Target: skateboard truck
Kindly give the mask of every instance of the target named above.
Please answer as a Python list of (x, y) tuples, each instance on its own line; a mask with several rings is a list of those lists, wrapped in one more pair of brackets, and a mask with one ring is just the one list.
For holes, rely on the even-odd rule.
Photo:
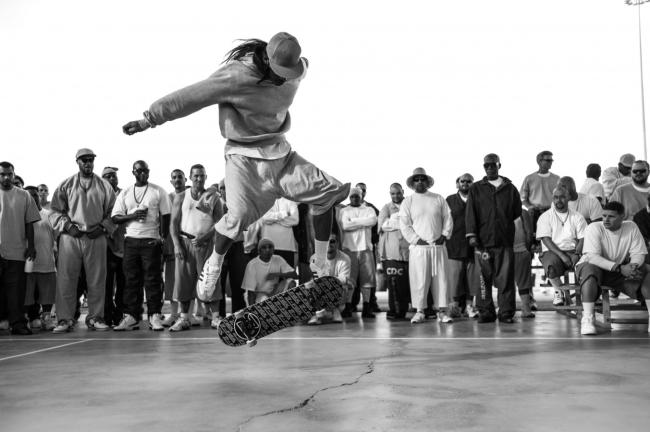
[(257, 345), (257, 337), (261, 329), (261, 324), (259, 319), (255, 314), (248, 312), (235, 314), (235, 320), (233, 324), (236, 335), (241, 339), (246, 341), (246, 344), (250, 347)]

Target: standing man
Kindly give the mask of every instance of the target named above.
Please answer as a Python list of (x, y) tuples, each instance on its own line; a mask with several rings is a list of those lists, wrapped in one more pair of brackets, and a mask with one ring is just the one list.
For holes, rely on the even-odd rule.
[(599, 164), (595, 163), (592, 163), (587, 166), (586, 171), (586, 178), (579, 192), (579, 193), (594, 197), (601, 203), (601, 205), (605, 202), (605, 198), (604, 187), (599, 181), (601, 174), (601, 168)]
[(266, 238), (272, 241), (275, 246), (274, 254), (282, 256), (290, 266), (295, 267), (296, 249), (296, 242), (293, 229), (299, 222), (298, 207), (297, 203), (290, 201), (285, 198), (277, 198), (273, 206), (261, 219), (261, 238)]
[(381, 267), (387, 281), (389, 310), (386, 318), (393, 319), (404, 319), (407, 312), (410, 300), (410, 288), (408, 274), (409, 243), (404, 238), (399, 227), (399, 215), (400, 207), (404, 199), (403, 187), (398, 183), (393, 183), (390, 187), (391, 202), (383, 206), (379, 214), (378, 222), (380, 237), (378, 247), (378, 251), (381, 262)]
[[(342, 208), (339, 215), (341, 228), (345, 234), (343, 238), (343, 250), (351, 259), (351, 274), (350, 278), (353, 284), (359, 286), (363, 300), (362, 318), (374, 318), (375, 316), (370, 305), (370, 296), (372, 288), (376, 286), (375, 277), (375, 263), (371, 238), (371, 229), (377, 222), (377, 217), (373, 209), (362, 203), (362, 190), (355, 187), (350, 190), (350, 205)], [(342, 316), (347, 317), (352, 309), (352, 298), (353, 292), (348, 292), (346, 307)]]
[(11, 163), (2, 161), (0, 165), (0, 329), (7, 330), (11, 327), (11, 333), (17, 335), (29, 335), (33, 332), (27, 327), (23, 309), (25, 301), (26, 280), (24, 270), (26, 259), (34, 260), (36, 253), (34, 241), (34, 229), (33, 224), (41, 219), (38, 209), (29, 192), (14, 186), (14, 167)]
[(604, 188), (605, 200), (604, 202), (609, 201), (612, 194), (617, 187), (632, 182), (631, 173), (632, 165), (636, 159), (634, 155), (629, 153), (627, 154), (623, 154), (620, 158), (617, 167), (608, 167), (602, 174), (601, 182)]
[(585, 231), (583, 254), (576, 267), (576, 275), (581, 286), (583, 313), (580, 330), (582, 335), (593, 335), (598, 334), (594, 323), (595, 303), (601, 293), (601, 286), (605, 285), (624, 292), (633, 299), (644, 300), (650, 311), (650, 276), (644, 264), (647, 250), (642, 234), (634, 222), (624, 220), (625, 209), (621, 203), (615, 201), (611, 201), (603, 207), (603, 221), (590, 224)]
[(540, 256), (540, 260), (543, 266), (547, 277), (555, 290), (553, 304), (555, 306), (563, 305), (565, 300), (560, 289), (561, 283), (560, 279), (566, 271), (572, 270), (580, 258), (582, 250), (584, 233), (587, 224), (584, 218), (577, 212), (568, 208), (569, 192), (564, 188), (558, 185), (553, 192), (553, 207), (541, 215), (537, 224), (537, 238), (542, 244), (542, 252)]
[[(115, 326), (119, 324), (123, 315), (123, 295), (125, 284), (125, 278), (123, 268), (124, 240), (125, 234), (125, 226), (123, 225), (115, 225), (111, 234), (107, 236), (107, 248), (105, 300), (104, 311), (104, 317), (107, 323), (111, 326)], [(113, 167), (105, 167), (102, 171), (102, 178), (110, 184), (116, 196), (122, 191), (118, 186), (117, 168)]]
[(446, 240), (451, 237), (453, 226), (452, 216), (448, 204), (442, 196), (428, 191), (433, 185), (434, 181), (423, 168), (416, 168), (411, 176), (406, 179), (407, 186), (416, 192), (405, 198), (401, 205), (399, 214), (400, 228), (403, 236), (410, 245), (409, 262), (409, 276), (412, 304), (417, 309), (410, 323), (419, 323), (425, 321), (425, 315), (424, 311), (427, 305), (427, 293), (432, 291), (435, 304), (439, 311), (437, 316), (439, 322), (448, 323), (453, 321), (442, 308), (446, 308), (447, 304), (448, 267), (447, 250), (444, 245)]
[(632, 182), (618, 186), (612, 194), (610, 200), (619, 202), (625, 207), (625, 220), (631, 221), (636, 213), (645, 207), (647, 202), (647, 198), (650, 193), (650, 185), (647, 180), (650, 173), (650, 166), (647, 161), (639, 160), (633, 163), (631, 172), (632, 174)]
[(126, 225), (123, 263), (126, 282), (124, 290), (123, 301), (125, 314), (121, 322), (113, 330), (124, 331), (136, 329), (142, 317), (143, 287), (146, 293), (147, 311), (151, 330), (160, 331), (164, 329), (161, 315), (163, 291), (162, 280), (162, 241), (168, 235), (171, 206), (167, 192), (159, 186), (148, 182), (150, 171), (147, 162), (139, 160), (134, 163), (132, 172), (135, 178), (135, 184), (124, 189), (117, 198), (112, 214), (113, 223)]
[(461, 301), (465, 303), (465, 312), (469, 318), (478, 318), (478, 311), (474, 308), (475, 297), (479, 294), (480, 284), (479, 269), (475, 262), (473, 249), (469, 247), (466, 235), (465, 220), (468, 192), (474, 181), (472, 174), (465, 173), (456, 180), (457, 193), (448, 196), (446, 200), (451, 212), (453, 224), (453, 228), (450, 238), (446, 243), (448, 258), (450, 292), (452, 300), (449, 309), (451, 318), (460, 316)]
[(79, 172), (65, 180), (57, 187), (52, 198), (50, 220), (54, 228), (60, 232), (58, 261), (57, 266), (57, 290), (55, 306), (59, 324), (52, 331), (60, 334), (72, 330), (76, 305), (78, 300), (77, 291), (81, 269), (85, 269), (88, 311), (86, 322), (87, 327), (92, 330), (108, 331), (109, 327), (104, 321), (104, 305), (105, 299), (107, 234), (111, 234), (114, 227), (109, 218), (115, 201), (115, 195), (111, 185), (93, 172), (95, 156), (94, 152), (87, 148), (82, 148), (75, 154)]
[[(382, 312), (378, 304), (376, 294), (378, 285), (382, 289), (383, 278), (381, 273), (376, 273), (376, 286), (371, 289), (370, 298), (370, 307), (373, 312)], [(379, 264), (377, 260), (379, 257), (377, 250), (379, 239), (378, 223), (371, 228), (371, 240), (373, 248), (373, 256), (375, 257), (375, 261)], [(362, 191), (362, 195), (361, 202), (368, 207), (372, 208), (377, 216), (379, 215), (379, 209), (371, 203), (365, 200), (367, 193), (367, 187), (365, 183), (359, 182), (354, 186)], [(359, 287), (356, 287), (353, 297), (352, 303), (354, 307), (359, 303), (360, 295), (360, 291)]]
[(559, 176), (550, 172), (553, 161), (553, 153), (549, 151), (542, 151), (535, 157), (538, 165), (538, 171), (526, 176), (520, 190), (520, 194), (523, 205), (530, 211), (534, 224), (540, 216), (539, 215), (550, 208), (552, 203), (552, 192), (559, 180)]
[(225, 65), (208, 78), (179, 90), (153, 103), (142, 119), (129, 122), (122, 127), (124, 133), (131, 135), (189, 115), (211, 105), (219, 105), (219, 123), (222, 135), (227, 139), (225, 151), (226, 167), (225, 185), (228, 190), (228, 211), (215, 227), (217, 234), (214, 253), (206, 262), (200, 278), (199, 288), (211, 294), (217, 285), (225, 255), (237, 236), (270, 209), (277, 198), (284, 197), (293, 201), (310, 204), (314, 217), (315, 239), (315, 258), (311, 268), (319, 274), (327, 274), (327, 246), (332, 227), (333, 207), (344, 199), (349, 190), (349, 184), (344, 184), (325, 173), (293, 151), (285, 136), (291, 125), (289, 110), (309, 63), (301, 55), (301, 48), (296, 37), (282, 31), (274, 35), (268, 43), (257, 39), (245, 40), (227, 54)]
[[(196, 285), (201, 269), (213, 250), (215, 234), (213, 228), (214, 224), (223, 216), (223, 209), (220, 201), (215, 199), (213, 208), (208, 212), (198, 208), (200, 198), (206, 193), (205, 184), (207, 176), (204, 166), (200, 164), (194, 164), (190, 170), (191, 188), (176, 195), (173, 202), (170, 231), (175, 253), (174, 299), (179, 302), (181, 307), (180, 316), (170, 328), (170, 331), (176, 331), (189, 330), (191, 326), (190, 317), (190, 303), (197, 296)], [(222, 290), (216, 289), (211, 298), (200, 298), (212, 312), (212, 327), (217, 329), (219, 320), (218, 302), (222, 296)]]
[(43, 184), (37, 185), (37, 189), (40, 203), (42, 209), (44, 209), (49, 212), (50, 204), (48, 200), (49, 193), (49, 189), (47, 185)]
[(522, 210), (520, 195), (509, 179), (498, 174), (501, 167), (499, 155), (491, 153), (484, 157), (483, 166), (487, 175), (469, 188), (466, 215), (466, 235), (469, 239), (469, 246), (474, 248), (480, 255), (481, 279), (481, 289), (478, 299), (479, 323), (494, 322), (497, 318), (492, 295), (493, 282), (498, 288), (498, 318), (501, 323), (513, 323), (516, 309), (516, 299), (514, 277), (514, 254), (513, 249), (515, 230), (514, 221), (521, 216)]

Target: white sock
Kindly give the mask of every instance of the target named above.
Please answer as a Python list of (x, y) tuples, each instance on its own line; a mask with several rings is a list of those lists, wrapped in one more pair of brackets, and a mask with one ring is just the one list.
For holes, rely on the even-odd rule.
[(327, 259), (327, 252), (329, 241), (325, 241), (315, 240), (315, 250), (316, 260), (321, 261), (326, 261)]
[(176, 301), (171, 301), (170, 303), (171, 311), (171, 315), (178, 315), (179, 303)]
[(587, 316), (593, 317), (595, 312), (595, 303), (593, 302), (583, 302), (583, 307), (584, 315)]

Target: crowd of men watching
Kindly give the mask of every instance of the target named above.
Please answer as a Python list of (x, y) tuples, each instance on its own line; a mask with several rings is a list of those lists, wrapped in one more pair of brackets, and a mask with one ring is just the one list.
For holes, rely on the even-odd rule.
[[(307, 324), (338, 323), (360, 311), (363, 319), (373, 319), (380, 311), (375, 291), (382, 283), (388, 291), (387, 319), (419, 323), (435, 318), (444, 325), (464, 316), (481, 322), (515, 323), (517, 292), (520, 298), (522, 320), (536, 317), (531, 264), (536, 254), (554, 291), (554, 306), (572, 302), (561, 290), (566, 272), (574, 272), (581, 289), (583, 308), (580, 331), (584, 335), (597, 334), (594, 318), (595, 306), (604, 285), (624, 293), (647, 308), (650, 297), (647, 244), (650, 239), (650, 165), (628, 153), (621, 156), (618, 165), (601, 171), (599, 164), (588, 164), (585, 179), (579, 191), (573, 178), (550, 173), (554, 154), (546, 150), (537, 155), (538, 170), (525, 177), (520, 189), (500, 173), (501, 159), (494, 153), (483, 158), (485, 177), (477, 181), (467, 172), (456, 179), (457, 192), (445, 198), (429, 190), (435, 181), (423, 168), (416, 168), (405, 183), (414, 192), (406, 198), (399, 182), (389, 185), (390, 201), (380, 209), (365, 201), (366, 185), (359, 182), (350, 192), (348, 205), (338, 204), (327, 253), (330, 275), (339, 278), (348, 290), (339, 307), (317, 311)], [(223, 264), (219, 286), (209, 298), (195, 289), (201, 270), (214, 247), (214, 225), (228, 210), (224, 181), (206, 188), (207, 172), (199, 163), (189, 169), (189, 180), (180, 168), (170, 172), (171, 193), (149, 181), (149, 165), (140, 159), (133, 164), (134, 183), (123, 189), (118, 186), (117, 168), (105, 167), (99, 177), (94, 171), (95, 152), (84, 147), (75, 154), (79, 170), (56, 187), (50, 199), (47, 185), (25, 186), (10, 162), (0, 162), (0, 330), (23, 336), (39, 329), (61, 334), (73, 330), (81, 314), (81, 297), (88, 306), (84, 324), (92, 331), (130, 331), (145, 323), (151, 330), (184, 331), (206, 319), (214, 329), (225, 315), (228, 295), (232, 313), (314, 277), (308, 267), (313, 251), (313, 229), (308, 206), (282, 199), (234, 241)], [(171, 310), (165, 317), (161, 311), (166, 300)], [(497, 303), (493, 301), (492, 286), (497, 288)]]

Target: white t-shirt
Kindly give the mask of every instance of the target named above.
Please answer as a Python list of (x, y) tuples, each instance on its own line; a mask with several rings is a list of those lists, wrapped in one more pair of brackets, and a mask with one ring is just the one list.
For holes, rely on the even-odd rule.
[(261, 237), (270, 239), (274, 244), (276, 250), (291, 251), (296, 253), (296, 241), (294, 236), (292, 227), (299, 223), (298, 204), (284, 198), (280, 198), (275, 201), (273, 206), (261, 219)]
[(137, 220), (133, 220), (126, 223), (126, 237), (137, 238), (151, 238), (160, 239), (159, 231), (161, 215), (166, 215), (171, 213), (171, 205), (169, 197), (166, 191), (160, 187), (152, 183), (146, 185), (141, 187), (133, 185), (121, 191), (117, 198), (112, 212), (112, 216), (133, 214), (138, 208), (148, 208), (147, 216), (143, 221)]
[(273, 255), (267, 264), (258, 257), (253, 259), (247, 264), (242, 284), (242, 289), (249, 291), (261, 292), (269, 294), (273, 292), (275, 287), (279, 282), (278, 277), (271, 280), (266, 280), (268, 273), (286, 273), (294, 270), (281, 256)]
[(594, 221), (598, 219), (602, 219), (602, 207), (598, 199), (592, 196), (586, 195), (582, 193), (578, 193), (578, 199), (574, 201), (569, 201), (568, 208), (577, 212), (581, 214), (585, 219), (589, 219), (590, 221)]
[[(566, 213), (560, 213), (553, 207), (540, 215), (537, 223), (536, 238), (541, 239), (548, 236), (561, 250), (566, 251), (575, 250), (579, 239), (583, 238), (587, 225), (583, 216), (577, 212), (569, 209)], [(545, 252), (549, 250), (542, 241), (542, 251)]]
[(585, 231), (583, 250), (583, 255), (578, 264), (587, 262), (606, 270), (610, 270), (617, 264), (622, 264), (629, 255), (630, 263), (634, 263), (639, 265), (643, 264), (647, 250), (643, 237), (636, 224), (631, 221), (623, 221), (621, 228), (616, 231), (612, 231), (605, 228), (602, 221), (590, 224)]

